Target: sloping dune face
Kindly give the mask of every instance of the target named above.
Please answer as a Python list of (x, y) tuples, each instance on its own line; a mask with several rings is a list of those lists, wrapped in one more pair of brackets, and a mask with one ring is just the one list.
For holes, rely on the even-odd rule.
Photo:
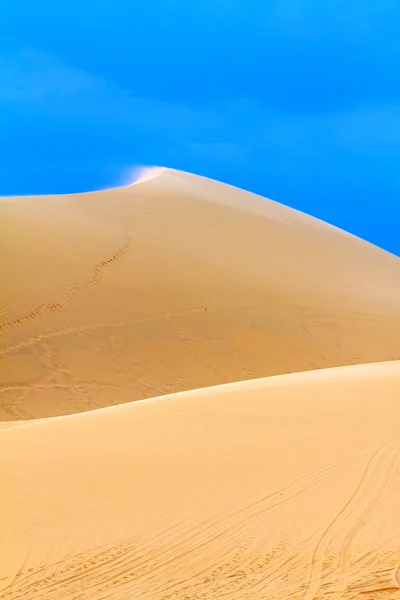
[(3, 234), (3, 288), (1, 296), (1, 361), (0, 418), (9, 421), (62, 415), (205, 386), (303, 370), (400, 358), (400, 259), (328, 225), (266, 199), (216, 182), (167, 169), (145, 174), (137, 184), (113, 190), (74, 195), (4, 199), (0, 203), (0, 224)]
[(395, 362), (292, 374), (206, 389), (25, 425), (16, 424), (0, 432), (1, 485), (7, 484), (6, 500), (2, 496), (0, 598), (15, 600), (105, 599), (186, 600), (230, 599), (307, 600), (394, 600), (400, 593), (400, 436), (400, 362)]

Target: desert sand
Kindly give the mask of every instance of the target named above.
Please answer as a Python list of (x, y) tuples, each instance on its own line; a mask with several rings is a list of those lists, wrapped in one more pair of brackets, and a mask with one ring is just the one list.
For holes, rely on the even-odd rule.
[(400, 361), (306, 372), (218, 386), (19, 426), (0, 432), (2, 476), (7, 488), (1, 511), (2, 544), (7, 548), (2, 563), (2, 598), (17, 600), (103, 599), (194, 600), (217, 598), (286, 600), (337, 599), (389, 600), (399, 597), (400, 589)]
[(41, 418), (77, 412), (207, 386), (291, 372), (400, 358), (400, 259), (320, 221), (269, 200), (217, 182), (172, 170), (152, 171), (136, 184), (117, 189), (86, 194), (0, 199), (3, 263), (0, 326), (0, 420)]
[(153, 169), (132, 186), (94, 193), (48, 197), (0, 199), (0, 217), (4, 258), (0, 350), (0, 600), (393, 600), (400, 595), (400, 259), (336, 228), (274, 202), (225, 185), (177, 171)]

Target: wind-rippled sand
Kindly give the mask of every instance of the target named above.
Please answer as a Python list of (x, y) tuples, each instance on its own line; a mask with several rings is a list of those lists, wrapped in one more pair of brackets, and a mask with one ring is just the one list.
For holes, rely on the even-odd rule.
[(4, 291), (1, 298), (0, 429), (0, 598), (11, 600), (137, 600), (228, 600), (393, 600), (400, 594), (400, 259), (335, 228), (273, 202), (223, 184), (168, 169), (147, 173), (136, 185), (95, 193), (48, 197), (13, 198), (0, 203)]

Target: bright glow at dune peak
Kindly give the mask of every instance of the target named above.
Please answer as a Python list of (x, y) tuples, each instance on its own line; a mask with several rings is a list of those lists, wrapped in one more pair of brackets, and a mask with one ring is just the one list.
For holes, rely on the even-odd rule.
[(128, 181), (127, 185), (133, 185), (145, 182), (155, 178), (164, 173), (167, 169), (164, 167), (146, 166), (148, 167), (137, 167), (131, 170), (129, 174)]

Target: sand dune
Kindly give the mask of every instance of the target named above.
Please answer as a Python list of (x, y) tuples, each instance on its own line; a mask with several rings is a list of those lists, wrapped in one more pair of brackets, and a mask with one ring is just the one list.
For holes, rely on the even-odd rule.
[(0, 420), (28, 419), (68, 414), (199, 387), (303, 370), (400, 358), (400, 259), (324, 223), (273, 202), (217, 182), (172, 170), (160, 170), (145, 174), (137, 184), (113, 190), (85, 194), (4, 199), (0, 204), (0, 219), (4, 259), (1, 316)]
[(329, 369), (231, 384), (18, 426), (0, 432), (2, 464), (1, 478), (9, 493), (2, 499), (1, 520), (3, 558), (0, 575), (2, 589), (0, 596), (9, 600), (112, 599), (184, 600), (228, 599), (309, 600), (336, 599), (391, 600), (400, 596), (400, 434), (400, 362), (369, 365)]
[(0, 209), (4, 261), (0, 337), (0, 600), (391, 600), (400, 596), (400, 259), (331, 226), (264, 198), (206, 179), (164, 168), (141, 173), (135, 185), (90, 194), (2, 199)]

